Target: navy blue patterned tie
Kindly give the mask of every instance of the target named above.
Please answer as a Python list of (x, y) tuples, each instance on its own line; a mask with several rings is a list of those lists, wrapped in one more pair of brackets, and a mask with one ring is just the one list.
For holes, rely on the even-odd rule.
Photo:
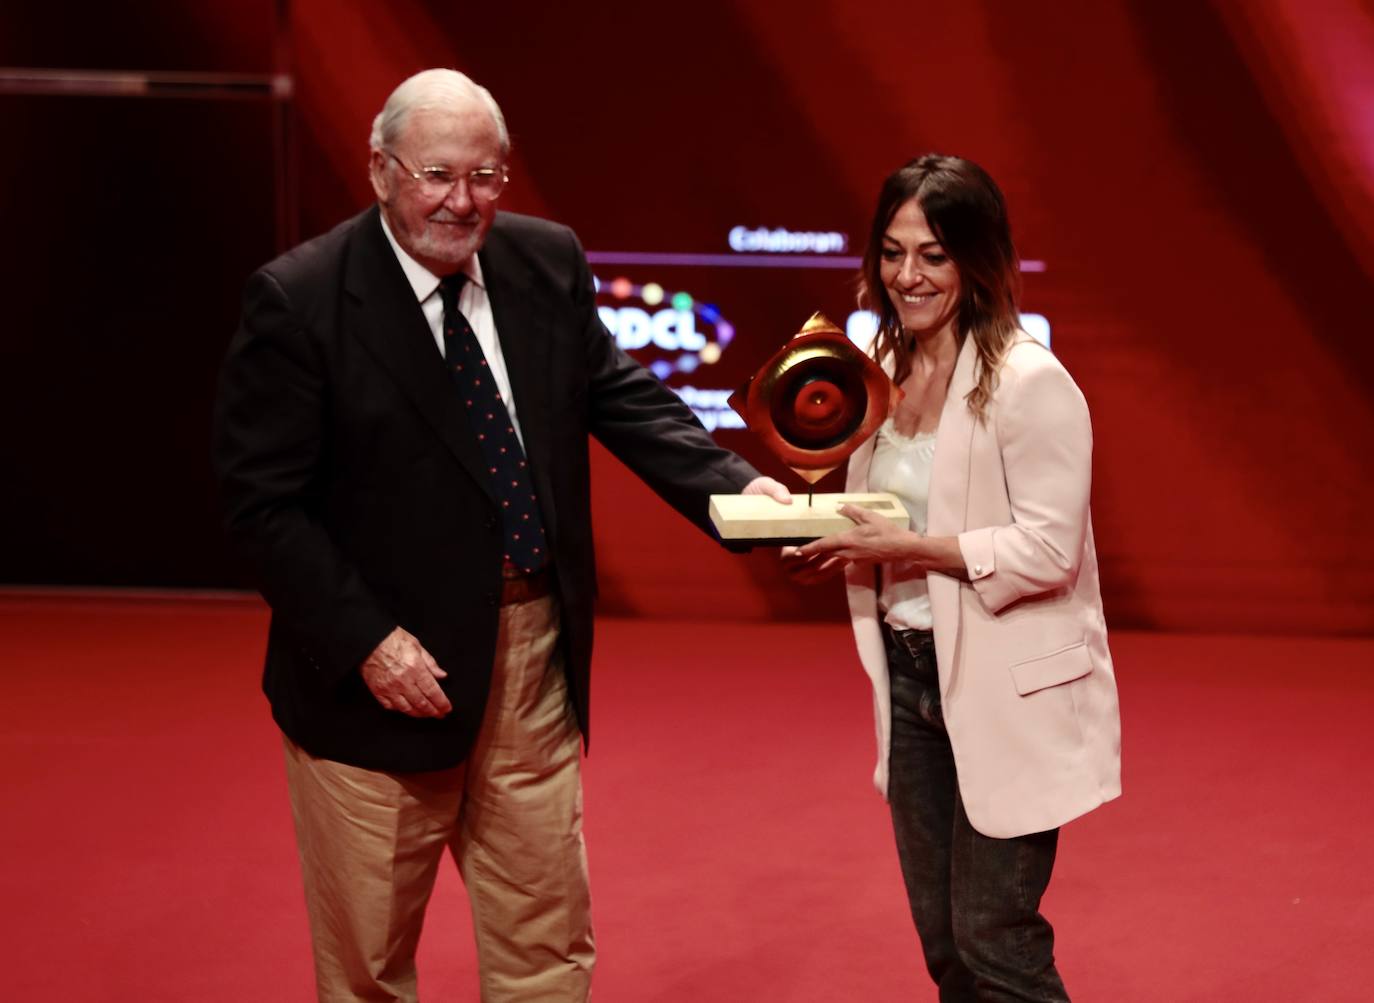
[(505, 561), (528, 573), (537, 571), (547, 564), (547, 546), (526, 456), (475, 333), (458, 307), (458, 296), (467, 276), (460, 273), (441, 280), (440, 293), (444, 309), (444, 339), (446, 364), (463, 401), (491, 475), (496, 494), (502, 507)]

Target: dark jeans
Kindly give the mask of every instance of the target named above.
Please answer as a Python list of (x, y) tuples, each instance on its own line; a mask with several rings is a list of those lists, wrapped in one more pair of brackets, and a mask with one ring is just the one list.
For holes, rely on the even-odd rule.
[(1068, 997), (1054, 964), (1052, 927), (1037, 910), (1054, 866), (1058, 829), (1007, 839), (985, 837), (970, 826), (959, 794), (953, 754), (942, 718), (933, 637), (929, 631), (894, 632), (884, 627), (893, 702), (889, 797), (898, 852), (912, 914), (930, 975), (938, 986), (941, 1003), (969, 1001), (1067, 1001)]

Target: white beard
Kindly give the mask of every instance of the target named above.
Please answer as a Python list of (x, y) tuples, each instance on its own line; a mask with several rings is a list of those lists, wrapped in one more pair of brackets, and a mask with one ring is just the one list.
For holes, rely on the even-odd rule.
[(421, 233), (414, 238), (412, 256), (424, 257), (453, 266), (461, 265), (481, 248), (487, 230), (479, 222), (472, 228), (455, 232), (451, 227), (430, 222)]

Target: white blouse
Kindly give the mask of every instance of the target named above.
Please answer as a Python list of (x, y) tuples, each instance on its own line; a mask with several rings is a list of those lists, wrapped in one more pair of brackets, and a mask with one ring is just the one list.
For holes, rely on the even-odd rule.
[[(869, 472), (869, 490), (891, 492), (900, 498), (910, 517), (910, 529), (922, 533), (926, 531), (930, 480), (937, 433), (920, 433), (912, 437), (900, 435), (890, 417), (879, 429)], [(887, 623), (897, 629), (931, 629), (933, 624), (925, 571), (911, 562), (897, 562), (882, 564), (878, 604)]]

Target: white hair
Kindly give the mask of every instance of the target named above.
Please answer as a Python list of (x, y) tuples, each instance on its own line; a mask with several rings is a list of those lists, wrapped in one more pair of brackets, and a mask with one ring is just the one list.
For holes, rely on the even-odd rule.
[(477, 98), (489, 111), (498, 130), (502, 157), (508, 157), (510, 150), (510, 139), (502, 112), (489, 91), (464, 74), (450, 69), (436, 68), (422, 71), (404, 80), (388, 97), (382, 109), (373, 120), (369, 146), (374, 150), (385, 150), (395, 143), (411, 113), (422, 108), (443, 106), (455, 100)]

